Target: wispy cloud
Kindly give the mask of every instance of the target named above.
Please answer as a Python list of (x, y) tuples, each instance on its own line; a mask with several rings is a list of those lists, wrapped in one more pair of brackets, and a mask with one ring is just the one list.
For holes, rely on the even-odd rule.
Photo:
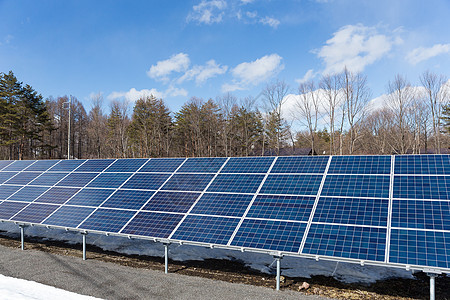
[(197, 86), (202, 84), (209, 79), (214, 77), (218, 75), (224, 74), (228, 70), (228, 66), (222, 66), (216, 62), (213, 59), (208, 61), (205, 65), (194, 65), (191, 69), (187, 70), (185, 74), (176, 81), (179, 83), (186, 81), (195, 79)]
[(409, 63), (415, 65), (421, 62), (429, 59), (436, 56), (450, 53), (450, 44), (437, 44), (433, 46), (428, 48), (422, 47), (417, 48), (411, 51), (407, 54), (406, 59)]
[(325, 66), (324, 74), (331, 74), (341, 72), (345, 67), (354, 72), (359, 72), (363, 71), (365, 67), (380, 59), (389, 53), (394, 45), (401, 43), (402, 41), (399, 37), (395, 37), (394, 34), (380, 34), (377, 28), (373, 27), (367, 27), (361, 24), (344, 26), (334, 33), (332, 38), (326, 41), (326, 44), (321, 48), (314, 51), (320, 59), (324, 60)]
[(262, 57), (251, 62), (244, 62), (238, 65), (231, 71), (234, 79), (232, 83), (227, 83), (222, 86), (222, 90), (225, 92), (231, 92), (231, 91), (248, 89), (249, 87), (254, 86), (266, 81), (281, 71), (285, 67), (282, 63), (282, 57), (277, 54), (271, 54)]
[(304, 78), (296, 79), (295, 81), (300, 84), (303, 83), (307, 82), (308, 81), (313, 78), (315, 74), (314, 75), (314, 71), (313, 69), (309, 69), (305, 74), (303, 77)]
[(165, 94), (161, 92), (153, 88), (154, 89), (148, 89), (136, 90), (135, 88), (131, 88), (129, 91), (123, 92), (113, 92), (106, 97), (110, 100), (123, 99), (124, 99), (130, 102), (134, 102), (140, 99), (141, 98), (149, 97), (152, 95), (157, 98), (162, 98)]
[(203, 0), (197, 5), (194, 5), (191, 11), (187, 17), (187, 22), (194, 21), (200, 23), (208, 24), (219, 23), (223, 20), (224, 11), (227, 6), (226, 2), (222, 0), (213, 0), (209, 1)]
[(274, 18), (272, 18), (267, 16), (265, 17), (260, 19), (259, 22), (260, 23), (264, 24), (276, 29), (280, 24), (280, 21)]
[(187, 70), (190, 64), (190, 60), (187, 54), (181, 53), (169, 57), (169, 59), (156, 62), (156, 65), (152, 65), (147, 73), (148, 76), (154, 79), (158, 80), (167, 81), (169, 80), (168, 76), (173, 72), (182, 72)]

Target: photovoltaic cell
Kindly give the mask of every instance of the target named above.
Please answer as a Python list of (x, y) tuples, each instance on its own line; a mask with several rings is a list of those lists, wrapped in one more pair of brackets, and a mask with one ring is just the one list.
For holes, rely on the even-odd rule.
[(252, 205), (246, 217), (270, 219), (288, 220), (297, 221), (308, 221), (313, 206), (315, 201), (315, 197), (297, 196), (287, 196), (265, 195), (258, 195)]
[(312, 223), (304, 246), (303, 253), (336, 257), (378, 261), (384, 261), (385, 254), (386, 232), (386, 228), (364, 227), (341, 225), (317, 224)]
[(66, 204), (70, 205), (91, 206), (96, 207), (102, 204), (114, 191), (115, 190), (109, 189), (92, 189), (84, 188), (78, 193), (70, 199)]
[(23, 170), (35, 162), (34, 160), (18, 160), (16, 161), (4, 168), (2, 171), (21, 171)]
[(154, 192), (150, 191), (146, 191), (124, 190), (117, 190), (101, 207), (117, 208), (126, 209), (132, 209), (137, 210), (141, 208), (154, 193)]
[(219, 174), (208, 188), (207, 192), (223, 192), (246, 193), (255, 193), (259, 187), (265, 175), (247, 174)]
[(200, 193), (176, 192), (164, 192), (160, 191), (148, 202), (144, 208), (144, 210), (158, 211), (169, 212), (176, 212), (183, 213), (187, 212), (200, 195)]
[(390, 176), (360, 175), (327, 175), (321, 194), (324, 196), (337, 196), (360, 197), (367, 197), (388, 198), (389, 194)]
[(410, 265), (415, 265), (433, 267), (450, 268), (450, 232), (439, 232), (415, 230), (397, 229), (391, 229), (391, 236), (389, 260), (392, 263), (398, 263)]
[(269, 169), (275, 157), (234, 157), (230, 158), (224, 167), (221, 171), (221, 173), (266, 173)]
[(144, 174), (136, 173), (124, 184), (122, 188), (135, 189), (156, 190), (161, 187), (162, 184), (169, 178), (170, 174), (154, 174), (156, 173), (149, 174)]
[(27, 171), (37, 171), (42, 172), (47, 170), (60, 161), (58, 160), (41, 160), (37, 161), (33, 164), (29, 166), (26, 170)]
[(321, 197), (318, 202), (314, 215), (313, 222), (318, 222), (344, 224), (364, 225), (375, 226), (387, 226), (388, 208), (389, 200), (385, 199), (370, 199), (348, 198), (337, 198)]
[(148, 212), (139, 212), (127, 226), (123, 229), (121, 233), (141, 236), (152, 237), (167, 238), (175, 228), (180, 221), (183, 217), (183, 215), (177, 214), (160, 213)]
[(420, 229), (445, 230), (450, 231), (450, 201), (434, 201), (412, 200), (395, 200), (394, 198), (392, 206), (392, 216), (391, 227), (415, 228)]
[(3, 185), (1, 186), (0, 187), (0, 200), (4, 200), (6, 199), (17, 191), (22, 187), (20, 186), (9, 186)]
[(47, 171), (51, 172), (71, 172), (85, 162), (85, 160), (61, 160), (60, 162), (52, 167)]
[(286, 222), (281, 221), (259, 220), (245, 219), (235, 236), (231, 244), (235, 246), (254, 248), (269, 250), (292, 252), (298, 252), (306, 227), (306, 223)]
[(40, 173), (34, 172), (21, 172), (4, 183), (6, 184), (10, 184), (25, 185), (27, 184), (35, 178), (40, 175)]
[(59, 207), (59, 206), (56, 205), (42, 204), (31, 203), (19, 213), (12, 218), (12, 220), (17, 221), (31, 223), (40, 223)]
[(44, 221), (43, 224), (51, 225), (56, 226), (60, 226), (74, 228), (76, 227), (87, 217), (96, 209), (93, 208), (79, 207), (63, 206)]
[(179, 172), (183, 172), (204, 173), (214, 173), (218, 172), (226, 160), (226, 158), (188, 158), (186, 162), (183, 165), (178, 171)]
[(46, 192), (35, 201), (38, 202), (43, 203), (62, 204), (64, 203), (80, 189), (77, 188), (69, 188), (53, 187)]
[(0, 184), (3, 183), (8, 180), (12, 177), (16, 175), (17, 174), (19, 173), (16, 172), (0, 172)]
[(279, 194), (302, 195), (315, 195), (317, 194), (323, 175), (269, 175), (266, 180), (260, 192), (262, 194)]
[(394, 176), (393, 198), (426, 199), (433, 199), (450, 200), (450, 176)]
[(391, 164), (391, 156), (333, 156), (328, 172), (328, 174), (390, 174)]
[(203, 214), (214, 215), (227, 216), (242, 217), (253, 197), (253, 195), (229, 194), (205, 193), (199, 200), (191, 212), (193, 214)]
[(163, 186), (162, 190), (169, 190), (190, 191), (203, 191), (209, 183), (214, 176), (213, 174), (174, 174), (164, 186)]
[(11, 219), (10, 218), (16, 214), (25, 207), (28, 203), (11, 202), (5, 201), (0, 204), (0, 219), (7, 220)]
[(132, 173), (102, 173), (90, 183), (86, 186), (88, 187), (105, 188), (117, 188), (121, 186), (131, 175), (132, 177)]
[(87, 161), (81, 166), (77, 169), (76, 168), (76, 172), (101, 172), (105, 169), (115, 161), (114, 159), (92, 159)]
[(91, 216), (78, 227), (80, 229), (100, 231), (107, 232), (115, 233), (119, 232), (122, 228), (134, 215), (136, 211), (130, 211), (110, 209), (97, 209)]
[(168, 172), (172, 173), (173, 172), (182, 164), (185, 159), (183, 158), (153, 158), (155, 159), (151, 159), (138, 171), (141, 172)]
[(13, 195), (8, 198), (8, 200), (17, 201), (21, 201), (32, 202), (42, 194), (50, 188), (46, 187), (28, 186), (25, 186), (20, 190)]
[(95, 173), (71, 173), (66, 177), (55, 185), (58, 186), (79, 187), (83, 187), (87, 184), (99, 174)]
[(1, 170), (6, 167), (14, 161), (7, 160), (3, 160), (1, 161), (0, 162), (0, 170)]
[(302, 157), (278, 157), (278, 158), (271, 171), (271, 173), (324, 173), (326, 167), (328, 162), (328, 156), (304, 156)]
[(395, 156), (395, 174), (440, 174), (450, 174), (450, 155), (407, 155), (403, 156)]
[(136, 172), (142, 165), (148, 161), (148, 159), (118, 159), (110, 166), (104, 171), (107, 172)]
[(202, 216), (188, 215), (186, 218), (175, 232), (172, 238), (178, 240), (193, 241), (226, 245), (239, 222), (239, 219), (235, 218), (227, 218), (207, 216)]
[(66, 176), (69, 174), (67, 173), (43, 173), (38, 177), (31, 182), (30, 181), (29, 185), (44, 186), (53, 186)]

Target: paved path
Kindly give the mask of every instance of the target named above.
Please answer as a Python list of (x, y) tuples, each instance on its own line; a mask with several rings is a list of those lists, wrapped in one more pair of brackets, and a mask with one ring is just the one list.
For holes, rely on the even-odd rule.
[(309, 296), (293, 291), (277, 291), (267, 288), (241, 284), (237, 284), (177, 274), (165, 274), (161, 271), (133, 268), (95, 260), (84, 261), (79, 258), (68, 256), (61, 256), (39, 251), (8, 248), (0, 245), (0, 274), (12, 277), (35, 281), (81, 294), (107, 299), (253, 299), (296, 299), (323, 300), (328, 298)]

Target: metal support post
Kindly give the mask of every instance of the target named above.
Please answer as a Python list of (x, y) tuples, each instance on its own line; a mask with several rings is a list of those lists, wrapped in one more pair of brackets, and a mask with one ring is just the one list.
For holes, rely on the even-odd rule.
[(82, 233), (83, 243), (83, 260), (86, 260), (86, 239), (87, 233)]
[(274, 256), (274, 257), (276, 260), (276, 269), (277, 267), (276, 274), (276, 290), (279, 291), (280, 289), (280, 285), (281, 263), (280, 263), (282, 256)]
[(435, 300), (435, 276), (437, 275), (433, 274), (428, 274), (430, 278), (430, 300)]
[(23, 225), (19, 225), (21, 234), (21, 250), (24, 250), (24, 230), (25, 226)]
[(169, 243), (164, 243), (165, 257), (165, 274), (168, 274), (168, 262), (169, 250), (168, 252)]

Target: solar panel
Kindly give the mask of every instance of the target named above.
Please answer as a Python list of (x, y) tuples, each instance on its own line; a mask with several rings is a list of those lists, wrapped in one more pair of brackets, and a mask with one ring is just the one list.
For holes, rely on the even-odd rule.
[(56, 206), (58, 205), (43, 204), (31, 203), (21, 211), (13, 217), (12, 216), (11, 220), (23, 222), (35, 223), (39, 224), (60, 206)]
[(44, 186), (52, 186), (59, 182), (62, 179), (68, 175), (70, 173), (44, 173), (29, 183), (29, 185)]
[(390, 174), (391, 164), (391, 156), (333, 156), (328, 172), (328, 174)]
[(7, 166), (1, 171), (21, 171), (25, 169), (29, 166), (35, 162), (36, 161), (19, 160), (17, 161), (15, 161)]
[(164, 192), (160, 191), (153, 197), (150, 200), (143, 209), (153, 211), (176, 212), (182, 213), (187, 212), (194, 203), (198, 198), (200, 194), (199, 193), (185, 192)]
[(133, 219), (120, 233), (142, 236), (149, 236), (163, 238), (167, 238), (175, 228), (180, 221), (183, 217), (183, 215), (177, 214), (160, 213), (148, 212), (139, 212)]
[(439, 199), (446, 200), (450, 199), (450, 176), (395, 176), (394, 179), (393, 197), (396, 198), (423, 199)]
[(4, 171), (0, 172), (0, 184), (3, 183), (8, 180), (12, 177), (16, 175), (18, 173), (16, 172), (2, 172)]
[(189, 158), (181, 167), (178, 171), (179, 172), (205, 173), (215, 173), (219, 171), (219, 170), (226, 160), (226, 158)]
[(279, 157), (273, 167), (271, 173), (324, 173), (329, 158), (325, 156), (317, 156), (315, 157)]
[(170, 174), (145, 174), (135, 173), (123, 186), (123, 188), (134, 189), (156, 190), (160, 188), (163, 183), (169, 178)]
[(66, 177), (56, 184), (56, 186), (79, 187), (83, 187), (98, 175), (95, 173), (71, 173)]
[(22, 186), (9, 186), (1, 185), (0, 188), (0, 200), (4, 200), (6, 199), (13, 194), (18, 191), (21, 187)]
[(84, 188), (67, 202), (68, 205), (91, 206), (96, 207), (101, 205), (115, 190), (109, 189), (94, 189)]
[(57, 226), (69, 227), (74, 228), (76, 227), (94, 211), (94, 208), (78, 207), (68, 206), (64, 206), (59, 209), (44, 221), (43, 224)]
[(56, 164), (49, 169), (48, 170), (48, 171), (53, 172), (71, 172), (85, 162), (85, 160), (62, 160), (57, 164)]
[(148, 159), (118, 159), (110, 166), (104, 171), (107, 172), (136, 172), (144, 163), (148, 161)]
[(122, 190), (117, 190), (101, 207), (115, 208), (128, 209), (132, 209), (137, 210), (141, 208), (155, 192), (149, 191)]
[(42, 203), (63, 204), (65, 202), (77, 192), (80, 190), (77, 188), (69, 188), (53, 187), (46, 192), (41, 196), (34, 201)]
[(30, 186), (25, 186), (14, 194), (9, 197), (8, 200), (15, 201), (20, 201), (31, 202), (33, 201), (49, 189), (48, 187)]
[(116, 160), (113, 159), (92, 159), (87, 161), (74, 171), (78, 172), (101, 172), (104, 170)]
[(243, 174), (219, 174), (209, 187), (207, 191), (210, 192), (219, 192), (242, 193), (255, 193), (260, 185), (265, 175)]
[(275, 157), (234, 157), (229, 159), (227, 163), (221, 171), (221, 173), (267, 173)]
[(132, 173), (102, 173), (91, 182), (86, 186), (88, 187), (103, 188), (117, 188), (121, 186), (129, 177), (133, 175)]
[(80, 229), (100, 231), (107, 232), (115, 233), (119, 232), (124, 225), (135, 215), (135, 211), (122, 210), (110, 209), (103, 209), (99, 208), (80, 225), (77, 227)]
[(174, 174), (161, 189), (165, 190), (169, 190), (190, 191), (203, 191), (212, 179), (213, 179), (214, 175), (210, 174)]
[(151, 159), (138, 171), (141, 172), (169, 172), (171, 173), (175, 171), (185, 160), (184, 158), (159, 158), (157, 159)]
[(319, 189), (320, 184), (323, 176), (321, 175), (269, 175), (261, 189), (260, 193), (265, 194), (279, 194), (302, 195), (316, 195)]
[(6, 167), (12, 163), (14, 161), (6, 160), (4, 161), (0, 161), (0, 170), (4, 169)]
[(190, 213), (197, 214), (203, 214), (214, 215), (227, 216), (242, 217), (253, 197), (252, 195), (232, 194), (205, 193), (199, 200), (196, 204)]
[(389, 194), (390, 176), (361, 175), (327, 175), (321, 195), (328, 196), (336, 196), (359, 197), (367, 197), (388, 198)]
[(446, 174), (450, 174), (450, 155), (408, 155), (404, 156), (395, 156), (395, 174)]
[(16, 214), (25, 207), (29, 203), (25, 203), (13, 202), (5, 201), (0, 204), (0, 218), (4, 220), (8, 220)]
[(258, 195), (252, 205), (246, 217), (270, 219), (301, 221), (308, 221), (310, 215), (315, 201), (315, 197), (297, 196), (288, 196), (266, 195)]
[(47, 170), (60, 161), (58, 160), (40, 160), (38, 161), (26, 168), (26, 171), (37, 171), (42, 172)]

